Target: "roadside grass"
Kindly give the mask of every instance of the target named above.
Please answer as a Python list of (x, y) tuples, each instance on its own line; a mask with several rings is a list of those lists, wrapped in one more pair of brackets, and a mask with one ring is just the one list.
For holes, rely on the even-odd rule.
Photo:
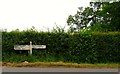
[(79, 64), (75, 63), (71, 63), (57, 62), (33, 62), (29, 63), (27, 62), (17, 63), (13, 62), (15, 63), (4, 62), (3, 61), (2, 66), (13, 67), (43, 67), (41, 68), (48, 67), (55, 67), (53, 68), (58, 67), (72, 68), (118, 68), (118, 64), (113, 63), (111, 64), (89, 64), (85, 63)]

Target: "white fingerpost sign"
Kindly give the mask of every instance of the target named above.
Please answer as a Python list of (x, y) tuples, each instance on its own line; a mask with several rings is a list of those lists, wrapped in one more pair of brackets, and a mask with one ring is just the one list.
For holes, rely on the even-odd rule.
[(30, 45), (14, 45), (14, 50), (28, 50), (28, 52), (31, 56), (32, 54), (32, 48), (37, 49), (45, 49), (46, 47), (46, 45), (32, 45), (32, 42), (30, 40)]

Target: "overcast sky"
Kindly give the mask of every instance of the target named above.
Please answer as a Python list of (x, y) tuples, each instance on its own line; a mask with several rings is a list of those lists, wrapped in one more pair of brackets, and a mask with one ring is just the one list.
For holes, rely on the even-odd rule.
[(78, 7), (82, 6), (85, 7), (89, 5), (90, 0), (0, 0), (0, 27), (4, 29), (7, 28), (5, 29), (12, 30), (17, 29), (17, 28), (21, 30), (25, 29), (30, 28), (33, 26), (37, 29), (40, 30), (44, 30), (44, 31), (48, 29), (48, 28), (51, 29), (56, 26), (55, 25), (55, 24), (62, 27), (67, 26), (66, 21), (66, 20), (69, 14), (70, 15), (74, 15), (76, 12), (78, 8)]

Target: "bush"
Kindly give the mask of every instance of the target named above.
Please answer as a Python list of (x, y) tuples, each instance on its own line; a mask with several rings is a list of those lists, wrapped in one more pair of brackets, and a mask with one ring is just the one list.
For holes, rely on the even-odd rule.
[[(13, 31), (11, 32), (5, 32), (1, 33), (3, 34), (2, 45), (3, 43), (2, 50), (2, 56), (3, 62), (20, 62), (24, 61), (35, 62), (41, 61), (50, 62), (57, 62), (61, 61), (66, 62), (85, 63), (116, 63), (120, 61), (118, 58), (119, 58), (118, 54), (118, 50), (120, 50), (119, 46), (120, 44), (120, 33), (118, 32), (114, 32), (102, 33), (98, 32), (90, 33), (85, 33), (79, 34), (81, 33), (70, 34), (62, 32), (58, 33), (51, 32), (45, 32), (27, 31), (23, 31), (21, 32), (17, 31)], [(21, 51), (21, 53), (18, 52), (20, 51), (15, 51), (13, 46), (18, 44), (21, 45), (28, 45), (31, 40), (33, 44), (44, 45), (45, 45), (48, 47), (44, 50), (33, 50), (33, 55), (29, 56), (27, 53), (27, 51)]]

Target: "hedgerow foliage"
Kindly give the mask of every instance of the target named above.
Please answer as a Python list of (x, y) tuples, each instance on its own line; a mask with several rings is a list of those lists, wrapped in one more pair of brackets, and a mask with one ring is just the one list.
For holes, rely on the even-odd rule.
[[(2, 42), (3, 46), (2, 47), (2, 60), (5, 62), (21, 62), (25, 61), (34, 62), (42, 61), (47, 62), (57, 62), (61, 61), (66, 62), (85, 63), (115, 63), (120, 61), (118, 58), (119, 58), (118, 54), (118, 50), (120, 50), (119, 46), (120, 44), (120, 33), (118, 32), (98, 33), (100, 32), (88, 33), (76, 33), (72, 34), (63, 32), (56, 33), (52, 32), (46, 32), (28, 31), (21, 31), (23, 32), (16, 31), (13, 31), (9, 32), (4, 32), (2, 33), (3, 37)], [(31, 55), (31, 56), (27, 54), (27, 51), (15, 51), (14, 49), (14, 45), (28, 45), (31, 40), (33, 44), (41, 45), (45, 45), (48, 47), (44, 50), (39, 50), (33, 49), (33, 55)]]

